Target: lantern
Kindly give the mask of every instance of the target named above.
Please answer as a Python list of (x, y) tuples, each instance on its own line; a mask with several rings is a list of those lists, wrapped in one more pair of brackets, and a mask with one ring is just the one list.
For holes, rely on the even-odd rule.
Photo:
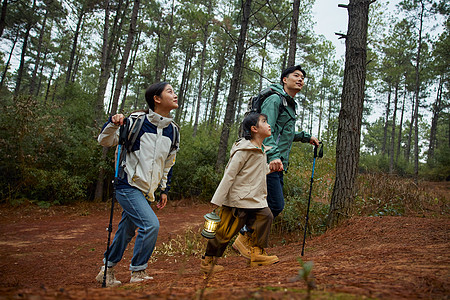
[(213, 211), (214, 212), (209, 213), (204, 216), (205, 220), (204, 227), (201, 233), (202, 236), (206, 238), (211, 239), (215, 237), (215, 234), (218, 226), (221, 220), (219, 216)]

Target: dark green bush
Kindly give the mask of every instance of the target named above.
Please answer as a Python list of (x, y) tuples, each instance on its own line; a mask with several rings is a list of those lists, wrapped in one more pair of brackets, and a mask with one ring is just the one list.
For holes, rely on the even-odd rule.
[(0, 140), (3, 146), (0, 153), (2, 176), (0, 180), (0, 189), (1, 199), (12, 202), (16, 199), (24, 198), (40, 202), (63, 203), (79, 200), (87, 200), (86, 192), (96, 179), (99, 150), (96, 146), (95, 134), (92, 126), (93, 122), (92, 97), (80, 91), (73, 91), (74, 97), (68, 97), (62, 102), (47, 104), (28, 96), (19, 96), (7, 102), (1, 107), (0, 118), (1, 127)]

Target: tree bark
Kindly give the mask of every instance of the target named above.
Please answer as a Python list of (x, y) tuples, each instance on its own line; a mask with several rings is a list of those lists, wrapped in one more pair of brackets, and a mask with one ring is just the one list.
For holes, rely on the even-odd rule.
[(428, 154), (427, 163), (430, 164), (432, 163), (434, 156), (434, 152), (436, 144), (437, 127), (438, 121), (440, 115), (442, 99), (443, 81), (441, 75), (439, 82), (436, 99), (435, 102), (432, 107), (433, 114), (430, 131), (430, 138), (429, 143)]
[(185, 93), (187, 86), (187, 82), (189, 79), (190, 70), (191, 66), (192, 58), (194, 54), (194, 45), (190, 45), (185, 54), (185, 60), (180, 87), (180, 89), (178, 95), (178, 104), (179, 106), (175, 113), (175, 122), (179, 124), (184, 108), (184, 101)]
[(399, 85), (400, 84), (396, 83), (394, 94), (394, 105), (392, 121), (391, 137), (390, 144), (390, 149), (389, 154), (390, 158), (389, 169), (389, 173), (392, 174), (394, 173), (394, 160), (395, 152), (394, 154), (395, 142), (395, 135), (396, 121), (396, 117), (398, 101), (398, 91)]
[(80, 34), (82, 24), (85, 13), (85, 5), (83, 4), (79, 12), (78, 19), (75, 32), (70, 56), (66, 75), (65, 85), (67, 86), (71, 78), (77, 47), (79, 34)]
[(0, 19), (0, 37), (2, 36), (4, 29), (6, 25), (6, 17), (8, 1), (7, 0), (3, 0), (2, 5)]
[(383, 134), (382, 151), (382, 155), (383, 157), (386, 153), (387, 137), (387, 132), (389, 124), (390, 106), (392, 89), (391, 91), (391, 85), (389, 82), (388, 99), (386, 109), (385, 122), (383, 130)]
[(127, 70), (127, 74), (125, 78), (125, 87), (120, 108), (120, 113), (124, 113), (126, 99), (127, 97), (128, 87), (130, 82), (133, 75), (133, 70), (136, 59), (141, 41), (140, 40), (141, 31), (139, 31), (135, 42), (132, 51), (132, 57), (131, 62), (128, 67)]
[(300, 0), (294, 0), (293, 3), (293, 13), (290, 31), (289, 42), (289, 52), (288, 56), (287, 67), (292, 66), (295, 64), (295, 60), (297, 45), (297, 40), (298, 24), (299, 14)]
[(412, 138), (412, 133), (415, 117), (415, 103), (416, 101), (413, 96), (413, 98), (411, 112), (411, 118), (409, 126), (408, 140), (407, 140), (405, 152), (405, 159), (408, 163), (410, 159), (411, 150)]
[(37, 48), (36, 58), (33, 71), (31, 78), (30, 85), (30, 89), (29, 91), (30, 95), (34, 95), (35, 90), (36, 86), (36, 78), (37, 72), (39, 68), (40, 62), (40, 58), (43, 40), (43, 39), (45, 32), (46, 23), (49, 11), (48, 7), (46, 7), (46, 9), (43, 21), (42, 20), (42, 25), (39, 36)]
[(231, 83), (229, 93), (227, 98), (227, 102), (224, 120), (219, 144), (219, 148), (215, 168), (217, 171), (221, 171), (225, 162), (229, 136), (230, 127), (232, 126), (232, 121), (235, 114), (234, 108), (236, 99), (238, 85), (242, 67), (243, 58), (245, 50), (245, 42), (248, 26), (251, 10), (251, 4), (252, 0), (245, 0), (242, 4), (242, 16), (240, 32), (238, 40)]
[[(202, 47), (201, 60), (200, 75), (198, 87), (197, 102), (195, 115), (195, 119), (193, 129), (193, 137), (195, 137), (197, 133), (201, 103), (202, 98), (203, 84), (204, 70), (206, 62), (206, 57), (207, 43), (209, 36), (209, 31), (208, 29), (209, 25), (209, 21), (206, 21), (206, 23), (203, 28), (204, 32)], [(210, 0), (208, 6), (208, 19), (211, 14), (212, 8), (212, 1)]]
[(418, 121), (419, 117), (418, 114), (420, 98), (419, 99), (420, 87), (420, 66), (422, 43), (422, 35), (423, 21), (425, 6), (422, 0), (420, 0), (421, 8), (419, 20), (420, 20), (419, 29), (419, 33), (418, 48), (416, 58), (416, 64), (415, 68), (416, 74), (415, 99), (416, 101), (414, 111), (415, 116), (414, 121), (414, 132), (415, 130), (414, 139), (414, 169), (415, 179), (418, 180), (418, 171), (419, 149), (419, 145), (418, 140), (419, 134)]
[(126, 44), (123, 53), (121, 62), (118, 73), (114, 92), (114, 96), (111, 109), (111, 114), (116, 114), (118, 106), (118, 102), (120, 95), (124, 78), (124, 76), (129, 56), (135, 35), (136, 35), (136, 27), (137, 19), (139, 8), (140, 0), (134, 0), (130, 24), (130, 28), (128, 34)]
[(346, 38), (346, 48), (343, 90), (341, 98), (341, 109), (339, 115), (339, 120), (336, 150), (336, 178), (331, 200), (327, 223), (329, 227), (334, 227), (351, 215), (354, 200), (355, 186), (358, 168), (360, 152), (360, 142), (366, 71), (366, 52), (369, 6), (372, 0), (351, 0), (347, 6), (349, 18), (348, 25), (348, 30)]
[[(16, 84), (14, 94), (16, 96), (19, 94), (25, 65), (25, 58), (27, 50), (28, 45), (28, 41), (31, 29), (33, 25), (32, 20), (28, 20), (28, 22), (26, 26), (26, 30), (24, 35), (22, 49), (20, 62), (19, 67), (17, 73)], [(32, 11), (34, 12), (36, 5), (36, 0), (33, 0)]]
[[(110, 1), (105, 1), (105, 15), (103, 32), (100, 68), (100, 73), (98, 87), (97, 92), (96, 109), (95, 113), (97, 124), (101, 123), (104, 113), (104, 95), (106, 90), (107, 84), (109, 77), (109, 73), (107, 69), (108, 50), (109, 50), (108, 44), (109, 28), (110, 5)], [(97, 199), (97, 192), (95, 197)], [(104, 194), (102, 192), (100, 195)]]
[(397, 148), (395, 162), (398, 163), (398, 158), (400, 154), (401, 143), (402, 139), (402, 130), (404, 115), (405, 106), (407, 90), (406, 87), (406, 77), (405, 79), (405, 83), (403, 100), (402, 105), (400, 122), (399, 126), (399, 130), (397, 144)]
[[(214, 90), (211, 107), (211, 112), (209, 120), (209, 124), (215, 124), (216, 112), (218, 97), (220, 89), (220, 86), (223, 70), (226, 62), (225, 57), (226, 55), (221, 55), (219, 58), (217, 68), (217, 73), (215, 85)], [(228, 53), (228, 49), (227, 48), (226, 53)]]
[(6, 79), (7, 74), (9, 67), (11, 63), (12, 56), (19, 37), (19, 30), (17, 30), (17, 32), (15, 36), (11, 50), (9, 54), (7, 62), (6, 62), (4, 71), (3, 71), (0, 83), (0, 92), (3, 87), (4, 83), (4, 82)]

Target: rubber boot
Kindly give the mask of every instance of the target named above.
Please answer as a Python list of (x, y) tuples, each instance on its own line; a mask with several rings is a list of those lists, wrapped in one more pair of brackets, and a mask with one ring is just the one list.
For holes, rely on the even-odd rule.
[(213, 273), (223, 271), (224, 269), (224, 267), (216, 264), (218, 258), (213, 256), (202, 256), (200, 267), (201, 271), (205, 273), (209, 273), (209, 272)]
[(251, 259), (251, 245), (250, 247), (251, 240), (251, 236), (247, 233), (244, 235), (240, 233), (239, 232), (238, 236), (232, 245), (232, 248), (239, 252), (243, 257), (247, 259)]
[(269, 256), (265, 250), (259, 247), (252, 247), (251, 254), (251, 258), (250, 265), (251, 267), (267, 265), (272, 264), (279, 262), (279, 258), (277, 256), (273, 255)]

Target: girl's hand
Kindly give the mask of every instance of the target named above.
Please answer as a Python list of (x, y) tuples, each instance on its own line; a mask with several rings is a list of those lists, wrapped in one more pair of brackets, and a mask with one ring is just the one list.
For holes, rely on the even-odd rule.
[(116, 125), (123, 125), (123, 122), (125, 118), (123, 114), (115, 114), (117, 115), (113, 115), (111, 118), (112, 123), (114, 123)]
[(166, 206), (167, 202), (167, 194), (163, 193), (161, 193), (160, 200), (157, 204), (157, 208), (159, 209), (163, 209)]

